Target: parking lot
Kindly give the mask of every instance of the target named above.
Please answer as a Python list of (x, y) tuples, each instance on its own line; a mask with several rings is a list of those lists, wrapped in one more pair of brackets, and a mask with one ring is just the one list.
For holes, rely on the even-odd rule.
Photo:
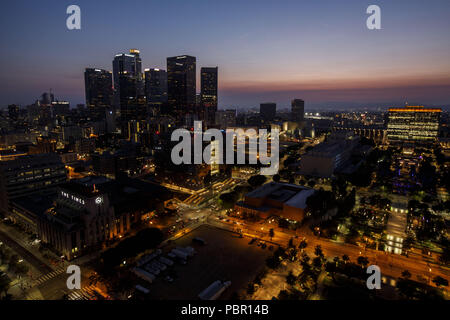
[[(178, 262), (163, 273), (151, 284), (141, 281), (142, 285), (149, 289), (148, 299), (165, 300), (198, 299), (198, 294), (216, 280), (232, 281), (231, 287), (224, 292), (220, 299), (227, 299), (235, 292), (246, 288), (248, 282), (253, 280), (258, 273), (264, 268), (266, 259), (273, 253), (267, 248), (263, 249), (255, 243), (249, 245), (250, 238), (241, 238), (236, 234), (209, 226), (201, 226), (192, 232), (178, 239), (163, 249), (163, 256), (167, 257), (167, 253), (176, 247), (193, 247), (197, 253), (188, 259), (185, 265)], [(207, 243), (203, 245), (191, 241), (197, 237), (204, 239)], [(174, 279), (171, 283), (166, 279), (167, 275)]]

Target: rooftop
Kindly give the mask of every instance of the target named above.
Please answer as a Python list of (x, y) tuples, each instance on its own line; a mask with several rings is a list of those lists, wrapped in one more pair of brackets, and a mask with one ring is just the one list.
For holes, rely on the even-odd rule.
[(304, 209), (306, 208), (306, 199), (310, 196), (315, 192), (314, 189), (304, 187), (292, 184), (271, 182), (266, 184), (247, 194), (246, 197), (253, 198), (266, 198), (278, 201), (283, 203), (288, 206)]

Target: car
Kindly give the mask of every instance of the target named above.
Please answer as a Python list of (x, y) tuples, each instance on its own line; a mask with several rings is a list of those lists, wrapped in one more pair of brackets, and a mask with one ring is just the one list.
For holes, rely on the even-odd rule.
[(260, 246), (264, 243), (260, 241), (261, 242), (258, 242), (257, 246)]
[(265, 249), (267, 246), (264, 242), (261, 246), (262, 249)]

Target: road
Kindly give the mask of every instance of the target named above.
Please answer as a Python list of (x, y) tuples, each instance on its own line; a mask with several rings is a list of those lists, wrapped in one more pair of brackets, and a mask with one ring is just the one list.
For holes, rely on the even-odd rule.
[(2, 231), (0, 231), (0, 240), (4, 242), (6, 245), (12, 249), (20, 256), (29, 263), (40, 272), (45, 274), (50, 272), (54, 270), (48, 265), (43, 262), (31, 253)]
[[(366, 256), (372, 264), (378, 265), (381, 269), (383, 274), (388, 275), (392, 277), (399, 278), (404, 270), (408, 270), (414, 277), (418, 276), (427, 279), (429, 283), (431, 279), (438, 275), (446, 279), (450, 278), (450, 269), (436, 264), (430, 264), (422, 259), (421, 255), (411, 255), (407, 257), (401, 255), (391, 254), (385, 252), (362, 248), (351, 244), (333, 241), (305, 233), (296, 235), (299, 237), (293, 242), (297, 247), (302, 237), (308, 241), (308, 246), (305, 250), (310, 256), (314, 254), (314, 248), (318, 245), (320, 245), (324, 254), (329, 258), (338, 257), (345, 255), (349, 256), (352, 261), (356, 261), (359, 256)], [(243, 223), (239, 225), (235, 225), (231, 219), (229, 223), (209, 217), (208, 224), (223, 228), (230, 230), (236, 230), (236, 228), (241, 228), (245, 234), (253, 235), (259, 238), (269, 240), (268, 232), (262, 233), (260, 226)], [(285, 247), (293, 235), (280, 231), (276, 231), (274, 236), (270, 241)]]

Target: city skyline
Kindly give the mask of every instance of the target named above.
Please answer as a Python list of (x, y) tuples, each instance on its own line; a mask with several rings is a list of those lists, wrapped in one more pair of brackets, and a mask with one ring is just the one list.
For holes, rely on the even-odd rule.
[[(235, 107), (244, 108), (257, 107), (261, 102), (270, 101), (276, 102), (279, 108), (287, 108), (293, 98), (301, 98), (307, 102), (307, 107), (399, 105), (407, 101), (412, 104), (449, 105), (450, 65), (447, 52), (450, 46), (446, 31), (450, 25), (444, 13), (450, 8), (445, 1), (434, 1), (436, 6), (421, 4), (417, 1), (378, 2), (382, 12), (382, 30), (370, 31), (365, 26), (367, 4), (353, 1), (342, 4), (323, 1), (318, 5), (286, 1), (284, 6), (269, 1), (240, 3), (234, 2), (207, 4), (198, 0), (189, 4), (135, 1), (140, 10), (125, 9), (115, 2), (78, 2), (82, 12), (82, 30), (70, 31), (65, 28), (65, 4), (54, 2), (51, 10), (37, 5), (20, 2), (5, 4), (3, 21), (12, 28), (0, 31), (9, 49), (1, 52), (0, 61), (9, 61), (2, 66), (0, 107), (15, 103), (22, 105), (31, 104), (41, 93), (52, 89), (58, 99), (69, 100), (72, 106), (85, 102), (83, 74), (85, 68), (99, 68), (112, 71), (112, 61), (115, 55), (136, 47), (141, 51), (142, 68), (167, 68), (165, 61), (167, 57), (186, 54), (197, 57), (197, 92), (199, 92), (199, 68), (204, 67), (219, 66), (219, 108)], [(42, 17), (36, 26), (32, 16)], [(182, 16), (179, 12), (187, 13), (191, 20)], [(58, 46), (51, 45), (57, 39)]]

